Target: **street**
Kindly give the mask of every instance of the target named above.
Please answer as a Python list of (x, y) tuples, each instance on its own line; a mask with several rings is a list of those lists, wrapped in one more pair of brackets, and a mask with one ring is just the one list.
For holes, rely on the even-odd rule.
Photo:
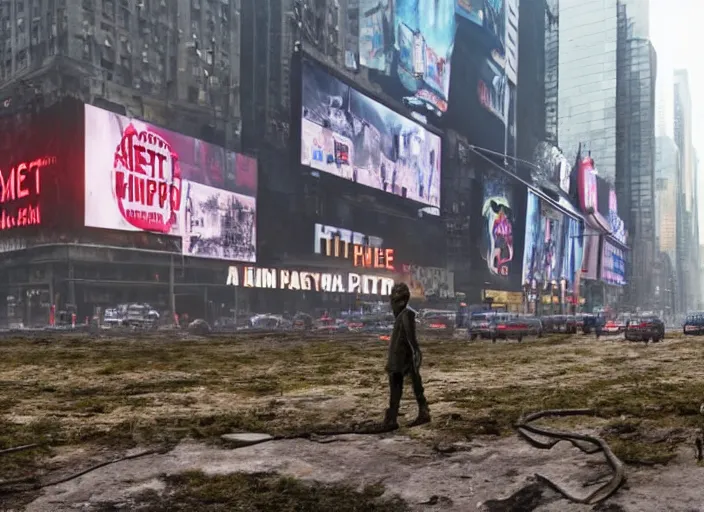
[[(197, 338), (179, 333), (97, 338), (67, 333), (27, 339), (5, 339), (0, 345), (0, 378), (3, 388), (1, 449), (38, 442), (38, 448), (4, 456), (0, 478), (7, 480), (38, 474), (40, 483), (56, 481), (95, 464), (151, 448), (159, 451), (140, 458), (103, 467), (70, 481), (35, 492), (16, 485), (11, 504), (33, 511), (65, 511), (79, 505), (90, 511), (141, 506), (146, 510), (187, 510), (208, 489), (220, 504), (207, 510), (230, 510), (243, 500), (255, 504), (242, 510), (266, 510), (265, 493), (282, 494), (281, 511), (307, 502), (308, 510), (359, 510), (343, 503), (365, 503), (365, 510), (477, 510), (478, 503), (505, 498), (530, 484), (533, 473), (545, 473), (582, 495), (593, 489), (582, 484), (602, 478), (607, 467), (599, 456), (586, 456), (561, 444), (551, 450), (536, 450), (516, 436), (512, 425), (525, 413), (554, 408), (591, 408), (596, 414), (552, 421), (551, 426), (600, 436), (625, 464), (628, 483), (608, 501), (634, 511), (645, 501), (659, 503), (658, 510), (691, 510), (698, 502), (685, 488), (702, 475), (693, 450), (703, 419), (699, 410), (704, 393), (701, 338), (684, 339), (673, 333), (660, 344), (627, 343), (619, 338), (555, 337), (521, 342), (469, 342), (464, 339), (421, 339), (425, 362), (422, 370), (433, 419), (430, 425), (405, 429), (416, 413), (409, 382), (405, 388), (400, 432), (375, 435), (345, 435), (273, 441), (236, 449), (220, 440), (220, 435), (240, 431), (285, 435), (361, 428), (365, 423), (381, 421), (386, 404), (385, 343), (374, 336), (344, 335), (305, 338), (296, 334), (259, 334)], [(591, 510), (543, 490), (532, 510)], [(168, 507), (154, 498), (167, 489), (179, 499)], [(295, 478), (283, 492), (279, 476)], [(302, 493), (299, 485), (317, 485)], [(239, 490), (222, 494), (223, 486)]]

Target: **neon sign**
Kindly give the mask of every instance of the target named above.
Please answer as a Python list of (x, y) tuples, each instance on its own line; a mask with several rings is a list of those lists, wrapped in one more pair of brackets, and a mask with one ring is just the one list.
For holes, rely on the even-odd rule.
[(0, 170), (0, 230), (6, 230), (21, 227), (41, 225), (41, 211), (39, 201), (41, 193), (41, 169), (56, 164), (56, 157), (42, 157), (37, 159), (20, 163), (6, 171)]
[(291, 290), (296, 291), (308, 291), (373, 295), (389, 295), (394, 285), (394, 280), (388, 277), (350, 273), (327, 273), (282, 269), (263, 268), (251, 266), (229, 266), (226, 285), (250, 288)]
[(324, 241), (324, 253), (326, 256), (347, 259), (351, 259), (355, 267), (360, 267), (378, 269), (394, 270), (394, 250), (356, 244), (343, 240), (342, 241), (338, 235)]

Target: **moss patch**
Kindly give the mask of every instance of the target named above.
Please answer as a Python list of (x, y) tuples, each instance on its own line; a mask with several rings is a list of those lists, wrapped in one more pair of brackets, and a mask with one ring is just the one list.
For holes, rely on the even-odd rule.
[[(167, 490), (163, 493), (150, 492), (140, 495), (130, 506), (130, 510), (138, 510), (146, 512), (190, 512), (194, 511), (215, 512), (237, 511), (260, 512), (278, 511), (283, 512), (405, 512), (411, 509), (398, 498), (383, 498), (383, 486), (370, 486), (360, 490), (342, 486), (328, 486), (320, 484), (306, 484), (294, 479), (281, 477), (271, 474), (234, 474), (222, 476), (207, 476), (199, 472), (190, 472), (166, 478)], [(95, 512), (111, 512), (125, 509), (124, 504), (102, 504), (95, 508)]]

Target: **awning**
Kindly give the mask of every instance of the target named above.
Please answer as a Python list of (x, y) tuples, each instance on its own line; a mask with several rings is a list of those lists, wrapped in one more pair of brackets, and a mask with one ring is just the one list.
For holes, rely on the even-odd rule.
[(610, 226), (608, 220), (603, 217), (599, 212), (595, 212), (590, 214), (585, 215), (585, 221), (591, 228), (604, 234), (610, 234)]

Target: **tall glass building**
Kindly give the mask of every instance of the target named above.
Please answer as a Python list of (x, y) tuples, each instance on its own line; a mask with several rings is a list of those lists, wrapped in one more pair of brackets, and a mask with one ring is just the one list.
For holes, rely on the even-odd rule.
[(597, 161), (600, 175), (613, 182), (616, 174), (617, 118), (617, 64), (618, 0), (561, 0), (559, 6), (559, 75), (558, 98), (558, 139), (560, 147), (569, 159), (574, 158), (581, 142), (584, 149), (590, 150)]

